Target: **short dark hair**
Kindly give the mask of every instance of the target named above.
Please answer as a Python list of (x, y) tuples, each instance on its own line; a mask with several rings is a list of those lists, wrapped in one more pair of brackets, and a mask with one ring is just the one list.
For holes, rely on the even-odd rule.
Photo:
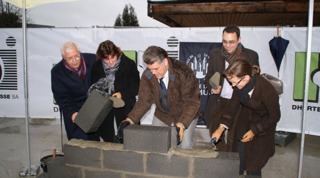
[(228, 33), (234, 33), (235, 32), (237, 36), (238, 40), (240, 36), (240, 30), (238, 26), (228, 26), (224, 28), (223, 33), (225, 32)]
[(165, 58), (168, 58), (168, 54), (167, 53), (163, 48), (156, 46), (149, 46), (146, 50), (143, 55), (143, 60), (146, 64), (150, 65), (154, 63), (155, 62), (157, 62), (162, 63)]
[(97, 58), (101, 60), (109, 56), (110, 55), (117, 55), (118, 58), (122, 53), (121, 49), (115, 45), (112, 41), (108, 40), (101, 42), (97, 50), (96, 54)]

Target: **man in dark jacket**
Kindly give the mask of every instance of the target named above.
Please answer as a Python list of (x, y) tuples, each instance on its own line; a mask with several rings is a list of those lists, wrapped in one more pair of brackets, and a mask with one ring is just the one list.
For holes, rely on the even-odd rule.
[(200, 105), (200, 94), (198, 81), (193, 72), (186, 64), (180, 61), (169, 58), (167, 52), (162, 48), (155, 46), (150, 46), (145, 50), (143, 57), (144, 62), (147, 64), (147, 68), (143, 73), (141, 78), (138, 96), (138, 100), (132, 111), (128, 114), (128, 118), (124, 122), (132, 124), (137, 124), (148, 110), (149, 110), (152, 104), (156, 105), (155, 113), (153, 118), (152, 125), (161, 126), (170, 126), (175, 125), (179, 133), (178, 138), (179, 136), (178, 142), (181, 142), (180, 147), (186, 149), (192, 148), (192, 137), (198, 118), (198, 113)]
[[(245, 48), (241, 43), (240, 30), (237, 26), (228, 26), (223, 30), (222, 41), (222, 46), (211, 50), (208, 61), (208, 71), (205, 77), (205, 81), (207, 88), (209, 92), (209, 96), (204, 116), (210, 135), (218, 128), (221, 116), (226, 110), (233, 92), (233, 88), (224, 77), (221, 77), (219, 81), (219, 86), (217, 89), (213, 89), (209, 82), (210, 78), (216, 73), (214, 72), (218, 72), (222, 75), (223, 71), (228, 67), (229, 63), (235, 60), (242, 59), (247, 60), (251, 65), (255, 65), (259, 66), (259, 62), (258, 55), (255, 51)], [(233, 128), (230, 128), (226, 134), (227, 138), (222, 138), (221, 142), (216, 145), (220, 151), (231, 151), (233, 139)], [(235, 121), (232, 126), (236, 125), (236, 119)]]
[(56, 101), (59, 106), (60, 110), (63, 114), (66, 132), (67, 134), (68, 140), (75, 138), (77, 139), (90, 140), (94, 140), (98, 141), (99, 137), (95, 133), (89, 134), (85, 133), (79, 126), (74, 123), (74, 121), (80, 109), (86, 100), (87, 98), (87, 92), (90, 86), (91, 82), (91, 69), (94, 62), (96, 58), (94, 54), (88, 54), (80, 53), (78, 46), (73, 42), (65, 42), (61, 48), (62, 60), (52, 68), (51, 73), (51, 78), (52, 90), (54, 97)]

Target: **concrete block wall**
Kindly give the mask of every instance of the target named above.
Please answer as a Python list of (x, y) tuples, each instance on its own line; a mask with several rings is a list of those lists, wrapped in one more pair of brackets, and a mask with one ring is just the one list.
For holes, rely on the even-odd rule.
[[(65, 177), (72, 178), (98, 178), (102, 177), (115, 178), (161, 178), (165, 177), (172, 178), (222, 178), (238, 178), (239, 164), (239, 158), (237, 153), (218, 152), (208, 149), (197, 149), (185, 150), (176, 148), (171, 146), (172, 129), (152, 126), (134, 126), (125, 129), (124, 140), (128, 139), (132, 140), (123, 144), (77, 140), (75, 139), (68, 142), (64, 145), (64, 157), (57, 158), (49, 162), (47, 166), (48, 170), (47, 174), (49, 178), (61, 178)], [(155, 141), (151, 139), (154, 134), (166, 137), (160, 137)], [(141, 147), (141, 145), (147, 145), (147, 147)]]

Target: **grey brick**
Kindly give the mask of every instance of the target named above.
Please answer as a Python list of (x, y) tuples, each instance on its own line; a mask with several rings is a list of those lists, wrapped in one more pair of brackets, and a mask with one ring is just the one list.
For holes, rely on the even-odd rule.
[(238, 178), (239, 176), (239, 163), (240, 165), (239, 157), (237, 160), (237, 153), (230, 153), (220, 152), (221, 156), (216, 158), (194, 158), (194, 177), (205, 178), (219, 178), (223, 177), (232, 178)]
[(66, 144), (64, 147), (64, 155), (65, 163), (68, 164), (74, 164), (83, 166), (96, 167), (101, 167), (101, 150), (96, 148), (82, 148), (78, 146), (74, 146)]
[(103, 162), (104, 166), (104, 168), (115, 170), (119, 170), (131, 172), (136, 172), (143, 173), (143, 154), (135, 153), (137, 152), (125, 151), (120, 151), (108, 150), (104, 150), (103, 152), (104, 158)]
[(177, 131), (175, 127), (173, 125), (171, 128), (171, 149), (176, 149), (177, 147)]
[(219, 152), (218, 157), (217, 155), (216, 159), (220, 159), (235, 160), (239, 160), (239, 154), (236, 152)]
[[(147, 178), (181, 177), (208, 178), (217, 177), (238, 178), (239, 162), (238, 153), (220, 152), (218, 156), (214, 157), (196, 154), (198, 150), (189, 150), (191, 153), (178, 152), (182, 154), (174, 154), (154, 152), (154, 150), (147, 152), (123, 150), (123, 146), (108, 144), (97, 142), (74, 140), (65, 145), (64, 157), (56, 158), (52, 163), (48, 163), (48, 172), (47, 174), (49, 178), (60, 178), (64, 177), (73, 178), (109, 177), (116, 178)], [(174, 137), (174, 127), (165, 127), (169, 136)], [(149, 137), (154, 138), (152, 130), (148, 130)], [(166, 143), (170, 143), (174, 139), (167, 139)], [(140, 142), (136, 142), (135, 144), (140, 144)]]
[(89, 170), (85, 170), (85, 178), (119, 178), (123, 177), (121, 175), (123, 174), (119, 173), (110, 171), (97, 171)]
[(78, 114), (75, 119), (75, 123), (85, 132), (87, 133), (96, 132), (108, 114), (112, 108), (113, 102), (107, 97), (102, 96), (102, 95), (95, 90), (93, 90), (81, 108)]
[(152, 152), (167, 153), (171, 146), (171, 131), (170, 127), (151, 126), (145, 125), (131, 125), (124, 129), (124, 149), (126, 150), (141, 151), (148, 152)]
[(154, 176), (143, 174), (145, 175), (140, 175), (126, 174), (125, 178), (164, 178), (164, 177), (160, 175), (161, 176)]
[(78, 178), (82, 177), (81, 169), (67, 166), (64, 163), (64, 158), (62, 157), (58, 157), (52, 160), (47, 163), (48, 170), (47, 171), (48, 178)]
[(173, 155), (171, 156), (159, 154), (156, 154), (151, 153), (147, 155), (147, 173), (155, 174), (160, 175), (176, 176), (183, 177), (188, 177), (189, 173), (189, 164), (190, 160), (188, 158), (181, 156)]

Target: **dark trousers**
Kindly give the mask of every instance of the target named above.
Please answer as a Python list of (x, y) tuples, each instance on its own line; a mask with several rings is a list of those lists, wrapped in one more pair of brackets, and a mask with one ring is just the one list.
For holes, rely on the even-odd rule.
[(71, 117), (71, 113), (64, 113), (63, 111), (63, 115), (65, 127), (67, 135), (68, 140), (70, 140), (74, 138), (76, 139), (91, 140), (95, 141), (99, 141), (99, 136), (95, 133), (90, 133), (88, 134), (83, 131), (78, 125), (72, 122)]
[(97, 134), (106, 142), (116, 142), (115, 137), (114, 121), (116, 121), (116, 127), (118, 128), (120, 124), (127, 116), (128, 111), (124, 109), (127, 109), (128, 108), (112, 108), (103, 122), (97, 131)]
[(97, 131), (97, 134), (106, 142), (114, 142), (115, 133), (114, 126), (114, 114), (113, 109), (111, 109), (104, 121), (102, 123)]

